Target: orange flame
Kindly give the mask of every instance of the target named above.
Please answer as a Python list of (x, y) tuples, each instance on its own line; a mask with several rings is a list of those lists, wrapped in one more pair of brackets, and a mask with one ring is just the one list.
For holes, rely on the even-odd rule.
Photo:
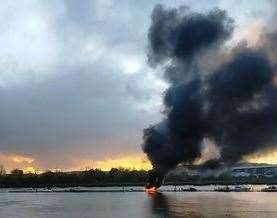
[(157, 190), (158, 189), (154, 186), (150, 188), (147, 188), (146, 187), (145, 192), (150, 193), (155, 193)]

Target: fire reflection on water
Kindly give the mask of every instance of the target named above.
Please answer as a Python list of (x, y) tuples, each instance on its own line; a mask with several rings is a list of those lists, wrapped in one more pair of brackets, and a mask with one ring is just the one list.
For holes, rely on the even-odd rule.
[(155, 191), (156, 192), (147, 192), (147, 193), (151, 199), (151, 212), (153, 216), (153, 217), (162, 218), (173, 218), (173, 216), (170, 216), (168, 208), (168, 201), (167, 197), (163, 194), (159, 192)]
[[(198, 218), (203, 217), (203, 213), (202, 215), (200, 211), (192, 211), (189, 207), (193, 206), (185, 202), (184, 204), (180, 202), (181, 208), (177, 208), (179, 207), (176, 203), (176, 199), (170, 199), (167, 195), (160, 192), (156, 190), (155, 192), (146, 192), (147, 194), (151, 199), (151, 209), (150, 214), (151, 212), (151, 218)], [(173, 208), (170, 207), (173, 206)]]

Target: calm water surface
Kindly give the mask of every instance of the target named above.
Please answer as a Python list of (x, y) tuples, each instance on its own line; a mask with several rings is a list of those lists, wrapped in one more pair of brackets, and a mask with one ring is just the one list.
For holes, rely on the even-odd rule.
[(90, 217), (95, 218), (154, 218), (166, 217), (169, 218), (198, 217), (237, 217), (248, 218), (259, 217), (264, 218), (277, 217), (277, 193), (263, 193), (259, 192), (247, 193), (227, 193), (205, 192), (198, 192), (188, 193), (184, 192), (178, 193), (158, 193), (149, 195), (141, 192), (115, 193), (109, 193), (0, 193), (0, 217), (9, 218), (21, 217), (26, 218), (38, 217), (49, 218), (55, 217), (64, 218), (86, 218)]

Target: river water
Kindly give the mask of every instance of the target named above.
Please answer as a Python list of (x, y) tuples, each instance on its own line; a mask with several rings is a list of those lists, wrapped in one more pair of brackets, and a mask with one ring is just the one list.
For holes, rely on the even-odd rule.
[(264, 218), (277, 217), (277, 193), (249, 192), (232, 192), (228, 193), (214, 192), (165, 192), (153, 194), (148, 194), (141, 192), (94, 192), (90, 193), (0, 193), (0, 217), (7, 218), (17, 218), (15, 217), (30, 218), (36, 217), (49, 218), (55, 217), (62, 218), (143, 218), (176, 218), (191, 217), (195, 218), (206, 217), (227, 217), (250, 218), (257, 217)]

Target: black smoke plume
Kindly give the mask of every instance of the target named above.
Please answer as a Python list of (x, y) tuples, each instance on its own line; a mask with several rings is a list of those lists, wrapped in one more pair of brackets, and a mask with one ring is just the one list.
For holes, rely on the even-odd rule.
[[(201, 151), (204, 139), (208, 139), (214, 142), (221, 152), (220, 158), (202, 164), (208, 166), (233, 165), (247, 155), (266, 149), (270, 149), (277, 145), (277, 88), (273, 81), (276, 77), (275, 70), (276, 66), (269, 57), (269, 49), (265, 46), (276, 42), (267, 37), (259, 47), (250, 48), (246, 45), (241, 45), (231, 49), (226, 46), (226, 42), (231, 36), (234, 28), (233, 21), (223, 10), (216, 9), (204, 14), (191, 12), (188, 8), (184, 7), (176, 9), (166, 9), (160, 5), (154, 8), (152, 15), (152, 24), (149, 30), (149, 50), (148, 57), (151, 67), (161, 67), (164, 71), (165, 78), (170, 84), (164, 95), (164, 119), (159, 123), (144, 130), (143, 151), (147, 154), (153, 165), (155, 171), (160, 175), (164, 175), (179, 163), (192, 164), (201, 157)], [(202, 60), (219, 52), (223, 54), (219, 64), (219, 60), (213, 60), (216, 69), (210, 72), (208, 68), (203, 67)]]

